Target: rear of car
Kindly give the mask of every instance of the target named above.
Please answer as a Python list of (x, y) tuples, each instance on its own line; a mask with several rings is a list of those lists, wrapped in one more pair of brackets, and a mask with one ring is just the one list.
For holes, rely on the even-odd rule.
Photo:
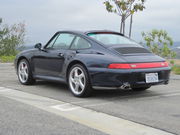
[(152, 85), (163, 84), (168, 84), (170, 72), (170, 67), (169, 67), (167, 62), (162, 58), (158, 56), (153, 54), (148, 50), (132, 40), (125, 37), (118, 33), (112, 32), (106, 32), (102, 31), (104, 32), (90, 32), (86, 34), (98, 42), (109, 50), (115, 54), (115, 56), (110, 59), (108, 57), (107, 60), (106, 67), (100, 69), (96, 68), (90, 68), (89, 71), (90, 69), (91, 82), (94, 88), (102, 88), (100, 87), (106, 88), (104, 87), (111, 88), (120, 88), (124, 89), (126, 88), (141, 89), (145, 89), (151, 87)]

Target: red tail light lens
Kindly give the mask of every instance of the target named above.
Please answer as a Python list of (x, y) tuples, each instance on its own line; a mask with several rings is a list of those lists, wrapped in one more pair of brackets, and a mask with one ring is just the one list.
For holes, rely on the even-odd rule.
[(131, 68), (129, 64), (110, 64), (108, 67), (108, 68), (113, 69), (130, 69)]
[(114, 64), (110, 64), (108, 67), (108, 68), (113, 69), (133, 69), (148, 68), (157, 68), (164, 67), (168, 67), (168, 63), (166, 62), (157, 62), (155, 63), (137, 63), (123, 64), (116, 64), (118, 63)]

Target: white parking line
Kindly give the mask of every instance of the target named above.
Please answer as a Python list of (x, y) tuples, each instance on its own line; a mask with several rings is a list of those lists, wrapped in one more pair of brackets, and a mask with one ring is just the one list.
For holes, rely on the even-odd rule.
[(64, 104), (52, 106), (51, 107), (58, 110), (63, 111), (72, 111), (80, 108), (82, 107), (75, 107), (71, 104), (67, 103)]
[(78, 106), (69, 103), (65, 103), (61, 101), (59, 101), (44, 97), (15, 90), (11, 89), (11, 90), (0, 92), (0, 96), (2, 96), (33, 106), (48, 112), (54, 113), (54, 114), (58, 115), (87, 126), (98, 130), (105, 133), (115, 135), (171, 135), (173, 134), (164, 131), (147, 126), (133, 122), (116, 117), (109, 115), (104, 113), (98, 112)]
[(99, 103), (89, 104), (73, 107), (76, 106), (70, 103), (66, 103), (64, 104), (51, 106), (51, 107), (61, 111), (72, 111), (78, 109), (89, 107), (98, 106), (106, 105), (112, 103), (110, 102), (107, 102), (103, 103)]
[(11, 89), (0, 87), (0, 92), (4, 92), (11, 91)]
[(179, 96), (180, 94), (180, 93), (170, 93), (172, 94), (162, 95), (162, 97), (168, 97), (175, 96)]
[(6, 89), (4, 87), (0, 87), (0, 91), (2, 89)]

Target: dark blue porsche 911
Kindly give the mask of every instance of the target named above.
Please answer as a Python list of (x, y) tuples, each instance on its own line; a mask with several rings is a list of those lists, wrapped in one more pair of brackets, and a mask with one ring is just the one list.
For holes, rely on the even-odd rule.
[(78, 97), (82, 97), (89, 96), (93, 91), (93, 89), (130, 89), (138, 91), (141, 90), (145, 90), (149, 88), (153, 85), (164, 84), (168, 84), (169, 79), (170, 69), (167, 62), (162, 58), (158, 56), (153, 54), (143, 47), (132, 40), (124, 36), (119, 33), (110, 31), (91, 31), (87, 32), (67, 31), (59, 31), (51, 38), (47, 44), (43, 46), (39, 43), (34, 46), (34, 49), (27, 50), (22, 52), (18, 54), (15, 60), (16, 69), (19, 80), (21, 84), (27, 85), (32, 84), (37, 80), (44, 80), (57, 81), (62, 82), (68, 84), (70, 90), (74, 95)]

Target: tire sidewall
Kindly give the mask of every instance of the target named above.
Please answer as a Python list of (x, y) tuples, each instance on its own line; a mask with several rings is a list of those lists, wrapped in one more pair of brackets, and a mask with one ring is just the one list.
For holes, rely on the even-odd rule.
[[(28, 84), (32, 83), (33, 78), (32, 80), (32, 74), (31, 69), (27, 60), (25, 59), (23, 59), (19, 61), (18, 64), (17, 69), (18, 79), (20, 83), (24, 85), (28, 85)], [(26, 63), (28, 70), (28, 78), (26, 82), (22, 82), (20, 78), (19, 77), (19, 66), (21, 62), (22, 64), (22, 62)]]
[[(91, 85), (89, 79), (89, 77), (87, 71), (84, 66), (83, 66), (80, 64), (76, 64), (72, 66), (68, 72), (68, 80), (67, 78), (68, 82), (68, 85), (69, 89), (74, 96), (79, 97), (86, 97), (90, 95), (91, 91)], [(74, 93), (70, 86), (69, 77), (70, 79), (70, 74), (73, 68), (74, 70), (75, 67), (77, 67), (81, 69), (84, 73), (85, 77), (85, 87), (83, 91), (84, 92), (82, 92), (79, 94)]]

